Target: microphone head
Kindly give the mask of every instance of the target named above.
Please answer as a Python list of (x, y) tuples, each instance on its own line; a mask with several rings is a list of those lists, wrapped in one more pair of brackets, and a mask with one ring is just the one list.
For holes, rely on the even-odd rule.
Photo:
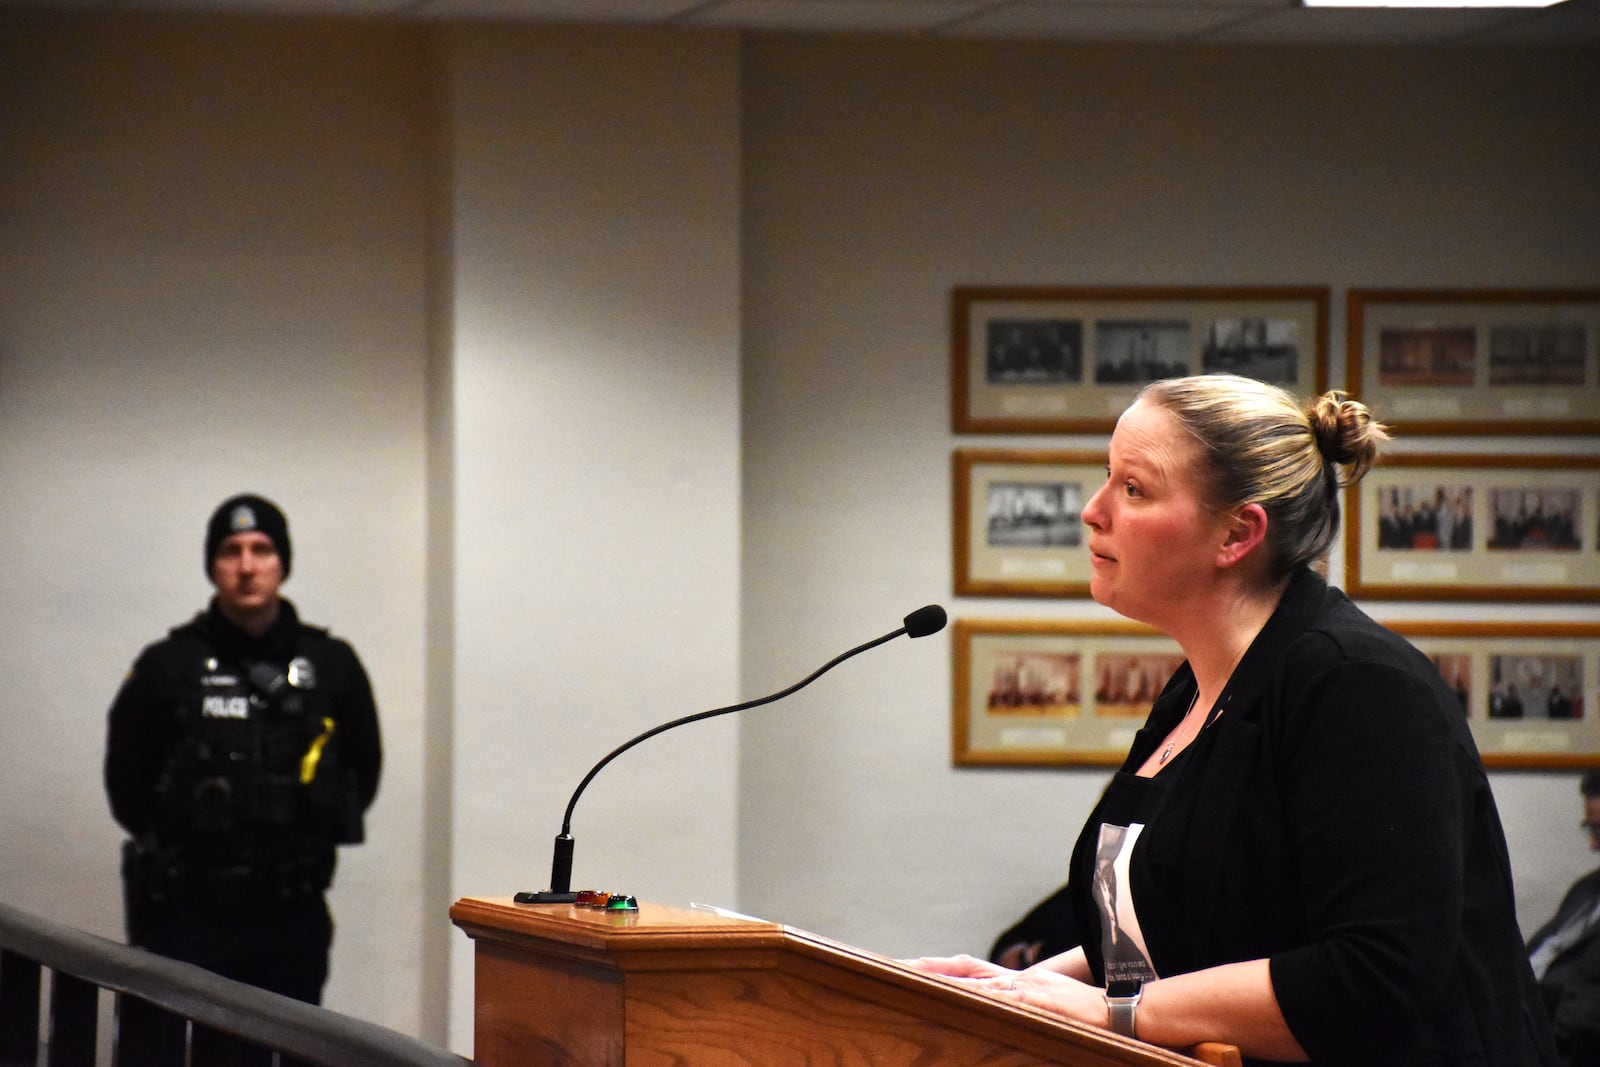
[(907, 632), (911, 638), (918, 638), (936, 633), (946, 627), (947, 615), (942, 605), (930, 604), (914, 611), (905, 617), (903, 621)]

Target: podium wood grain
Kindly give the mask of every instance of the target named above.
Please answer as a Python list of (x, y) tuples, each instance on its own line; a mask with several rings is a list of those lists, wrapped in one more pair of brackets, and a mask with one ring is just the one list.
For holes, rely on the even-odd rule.
[(645, 903), (636, 914), (564, 905), (522, 905), (506, 899), (462, 898), (451, 910), (451, 918), (475, 943), (475, 1059), (481, 1067), (797, 1067), (885, 1067), (944, 1064), (995, 1067), (1151, 1065), (1237, 1067), (1238, 1054), (1231, 1046), (1200, 1046), (1195, 1058), (1083, 1027), (909, 970), (892, 960), (778, 924)]

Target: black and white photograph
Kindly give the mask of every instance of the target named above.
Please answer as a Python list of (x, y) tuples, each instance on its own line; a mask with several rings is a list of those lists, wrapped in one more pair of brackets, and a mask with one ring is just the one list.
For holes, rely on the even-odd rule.
[(1291, 388), (1299, 382), (1299, 332), (1296, 320), (1262, 317), (1222, 318), (1213, 320), (1206, 332), (1201, 370), (1205, 373), (1232, 373)]
[(1132, 898), (1131, 857), (1144, 825), (1136, 822), (1126, 826), (1104, 821), (1099, 828), (1093, 871), (1093, 893), (1103, 914), (1110, 917), (1102, 932), (1102, 956), (1108, 981), (1149, 981), (1156, 975)]
[(1331, 293), (1327, 286), (1245, 287), (1039, 286), (955, 286), (950, 290), (951, 425), (957, 434), (1107, 434), (1141, 387), (1155, 380), (1205, 372), (1231, 371), (1310, 393), (1328, 389), (1328, 307)]
[(1083, 379), (1083, 325), (1080, 321), (1045, 319), (1007, 319), (991, 319), (987, 325), (987, 380), (991, 383), (1018, 384), (1077, 383)]
[(1190, 325), (1187, 320), (1102, 320), (1095, 323), (1095, 355), (1094, 380), (1098, 383), (1145, 383), (1166, 378), (1183, 376), (1189, 373)]
[(1083, 541), (1081, 509), (1084, 496), (1083, 487), (1076, 482), (1052, 482), (1034, 483), (1001, 481), (988, 484), (988, 545), (1011, 547), (1025, 545), (1048, 546), (1077, 546)]

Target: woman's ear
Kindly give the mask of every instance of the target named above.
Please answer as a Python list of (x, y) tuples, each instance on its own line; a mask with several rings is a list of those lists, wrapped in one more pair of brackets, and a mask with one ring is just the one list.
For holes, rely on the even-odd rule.
[(1264, 543), (1267, 534), (1268, 518), (1265, 511), (1259, 504), (1250, 503), (1241, 507), (1229, 522), (1226, 538), (1219, 550), (1218, 564), (1229, 568), (1238, 564)]

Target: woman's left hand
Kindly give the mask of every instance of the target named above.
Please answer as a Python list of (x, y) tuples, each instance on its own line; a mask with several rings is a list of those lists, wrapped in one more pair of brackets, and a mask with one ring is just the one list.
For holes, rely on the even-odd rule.
[(1107, 1013), (1102, 989), (1043, 966), (1036, 965), (1023, 970), (997, 976), (972, 980), (970, 984), (974, 988), (1009, 1001), (1038, 1009), (1072, 1021), (1104, 1028), (1107, 1023)]
[(956, 980), (960, 985), (1015, 1003), (1027, 1005), (1078, 1022), (1104, 1028), (1107, 1018), (1102, 991), (1097, 987), (1059, 973), (1042, 963), (1022, 970), (1012, 970), (972, 956), (922, 958), (901, 961), (914, 969)]

